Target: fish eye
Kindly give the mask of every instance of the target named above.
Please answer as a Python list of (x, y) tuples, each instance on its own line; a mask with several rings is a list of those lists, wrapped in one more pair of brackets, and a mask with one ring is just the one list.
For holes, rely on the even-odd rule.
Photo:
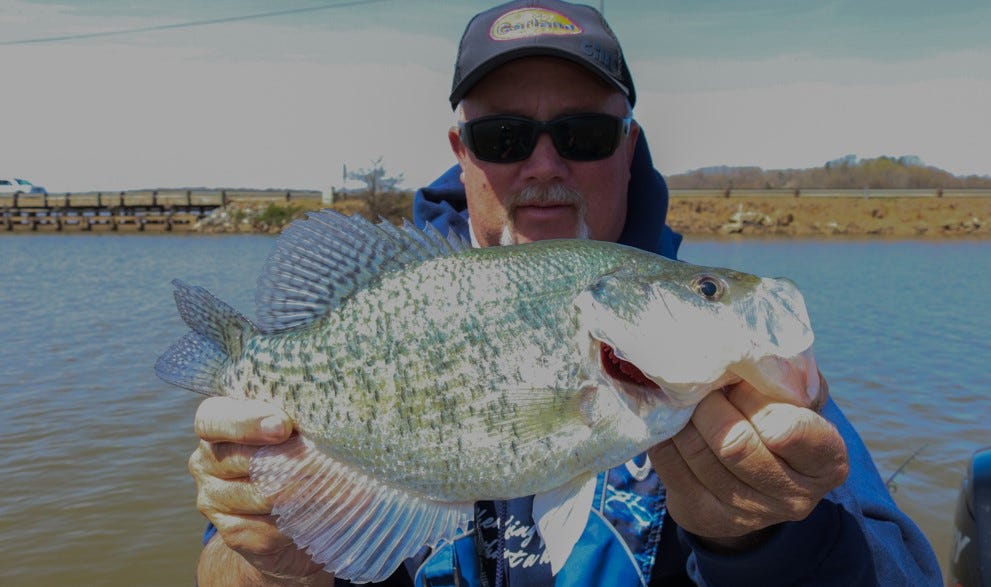
[(693, 290), (708, 301), (718, 301), (723, 295), (725, 291), (725, 284), (719, 278), (709, 275), (701, 275), (693, 281)]

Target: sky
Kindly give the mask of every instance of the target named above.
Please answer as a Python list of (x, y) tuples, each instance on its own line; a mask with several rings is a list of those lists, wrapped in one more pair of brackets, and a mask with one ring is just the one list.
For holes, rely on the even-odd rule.
[[(396, 0), (179, 0), (0, 0), (0, 177), (24, 177), (55, 192), (180, 187), (227, 187), (325, 189), (342, 184), (343, 169), (369, 168), (379, 159), (389, 175), (403, 174), (402, 188), (420, 188), (455, 163), (445, 134), (454, 119), (447, 100), (458, 42), (469, 17), (493, 3), (480, 1)], [(755, 165), (768, 169), (813, 167), (848, 154), (864, 157), (913, 155), (958, 175), (991, 174), (991, 2), (957, 0), (601, 0), (608, 21), (621, 40), (638, 93), (635, 115), (647, 136), (657, 168), (667, 175), (713, 165)]]

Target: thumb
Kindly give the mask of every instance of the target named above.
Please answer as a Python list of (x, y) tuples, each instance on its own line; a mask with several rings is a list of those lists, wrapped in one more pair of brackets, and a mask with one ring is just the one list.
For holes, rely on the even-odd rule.
[(257, 400), (242, 400), (225, 397), (211, 397), (201, 402), (195, 417), (194, 426), (196, 434), (202, 439), (208, 442), (231, 442), (253, 445), (277, 444), (285, 441), (293, 431), (292, 419), (278, 406)]

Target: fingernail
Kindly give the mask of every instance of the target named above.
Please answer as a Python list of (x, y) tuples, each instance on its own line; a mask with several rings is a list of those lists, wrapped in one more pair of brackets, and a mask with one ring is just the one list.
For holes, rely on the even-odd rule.
[(260, 421), (260, 428), (263, 433), (270, 436), (281, 438), (284, 434), (284, 426), (282, 418), (275, 416), (268, 416)]

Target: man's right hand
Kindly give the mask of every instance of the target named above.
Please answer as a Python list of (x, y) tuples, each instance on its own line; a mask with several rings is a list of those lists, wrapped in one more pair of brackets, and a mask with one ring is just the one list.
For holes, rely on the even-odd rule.
[(201, 441), (189, 460), (189, 469), (197, 484), (197, 507), (219, 531), (204, 549), (199, 561), (198, 578), (200, 586), (223, 585), (279, 585), (284, 584), (333, 585), (333, 575), (326, 573), (277, 529), (272, 514), (272, 504), (250, 481), (248, 474), (249, 460), (262, 446), (282, 443), (292, 435), (293, 424), (289, 416), (276, 406), (258, 401), (213, 397), (202, 402), (195, 417), (195, 430)]

